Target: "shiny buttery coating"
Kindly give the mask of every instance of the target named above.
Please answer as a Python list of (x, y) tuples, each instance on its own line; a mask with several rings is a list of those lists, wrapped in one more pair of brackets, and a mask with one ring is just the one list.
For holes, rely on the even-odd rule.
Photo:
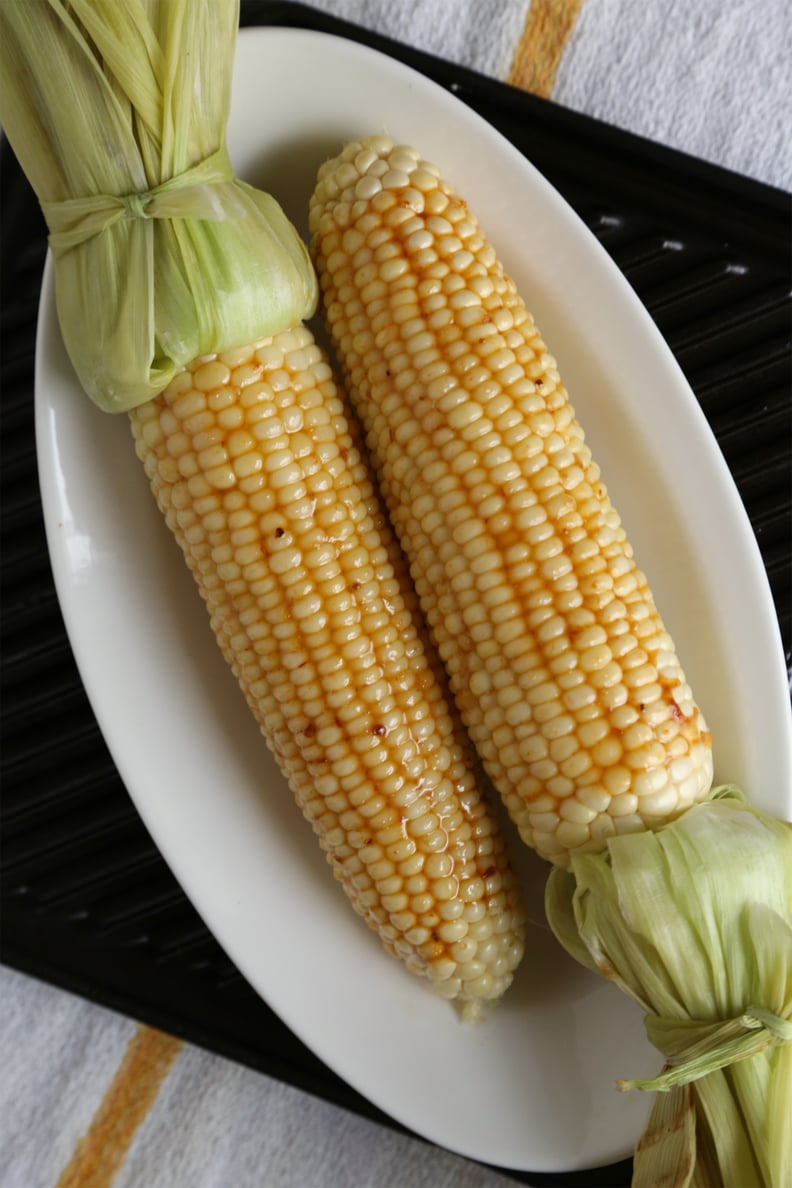
[(396, 531), (405, 550), (424, 611), (448, 671), (453, 693), (490, 776), (525, 841), (552, 862), (567, 864), (571, 853), (602, 848), (611, 834), (657, 826), (707, 795), (712, 779), (711, 738), (586, 442), (556, 368), (523, 301), (469, 209), (418, 152), (379, 136), (347, 145), (339, 157), (323, 165), (311, 204), (310, 227), (328, 329)]

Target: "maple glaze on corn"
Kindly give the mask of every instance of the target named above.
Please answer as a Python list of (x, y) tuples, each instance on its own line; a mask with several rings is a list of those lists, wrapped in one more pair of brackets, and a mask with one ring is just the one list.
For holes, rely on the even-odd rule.
[(445, 686), (445, 674), (428, 638), (407, 573), (327, 364), (309, 330), (303, 326), (240, 350), (196, 360), (159, 397), (130, 413), (136, 446), (154, 493), (208, 606), (215, 635), (297, 799), (353, 905), (393, 953), (444, 997), (457, 999), (475, 1014), (475, 1003), (502, 995), (523, 953), (522, 912), (503, 840), (490, 806), (479, 790), (475, 755)]
[(656, 826), (705, 796), (712, 781), (711, 740), (648, 587), (605, 489), (552, 359), (524, 303), (465, 203), (414, 150), (377, 136), (351, 145), (321, 169), (311, 205), (310, 229), (328, 329), (361, 422), (394, 526), (409, 559), (418, 594), (449, 674), (453, 692), (484, 763), (524, 840), (552, 862), (566, 863), (571, 852), (601, 848), (610, 834)]

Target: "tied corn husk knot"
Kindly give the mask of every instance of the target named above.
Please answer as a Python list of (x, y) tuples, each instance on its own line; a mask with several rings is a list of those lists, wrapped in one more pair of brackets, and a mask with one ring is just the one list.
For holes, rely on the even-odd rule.
[(236, 0), (20, 0), (0, 3), (0, 122), (40, 202), (50, 233), (58, 320), (66, 349), (85, 392), (104, 411), (122, 412), (149, 401), (196, 358), (258, 340), (289, 328), (314, 314), (319, 291), (306, 247), (274, 198), (234, 176), (225, 141), (239, 10)]
[(218, 188), (234, 181), (234, 173), (227, 151), (223, 146), (203, 161), (145, 192), (118, 195), (100, 194), (52, 202), (42, 201), (40, 205), (49, 230), (48, 243), (56, 258), (111, 228), (119, 219), (164, 219), (187, 218), (216, 221), (224, 219), (224, 205)]
[(547, 920), (560, 942), (575, 959), (613, 982), (643, 1008), (647, 1036), (667, 1060), (657, 1077), (620, 1081), (618, 1088), (658, 1091), (644, 1134), (636, 1150), (634, 1188), (722, 1188), (785, 1185), (792, 1162), (792, 929), (792, 826), (751, 807), (735, 786), (715, 788), (710, 798), (657, 830), (611, 838), (604, 853), (573, 855), (571, 870), (554, 869), (546, 887)]
[(725, 1066), (760, 1054), (770, 1045), (786, 1044), (792, 1041), (792, 1021), (757, 1006), (749, 1006), (742, 1015), (721, 1023), (710, 1023), (697, 1020), (684, 1020), (647, 1015), (645, 1021), (647, 1035), (651, 1042), (667, 1058), (668, 1068), (654, 1078), (617, 1081), (618, 1088), (625, 1091), (635, 1089), (664, 1092), (676, 1085), (687, 1084)]

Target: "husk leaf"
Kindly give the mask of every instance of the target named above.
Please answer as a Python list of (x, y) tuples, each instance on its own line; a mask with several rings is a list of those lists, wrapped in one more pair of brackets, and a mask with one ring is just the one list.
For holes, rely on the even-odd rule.
[(561, 943), (578, 961), (611, 980), (644, 1008), (648, 1038), (664, 1054), (666, 1067), (655, 1079), (620, 1082), (620, 1088), (654, 1090), (659, 1094), (635, 1159), (635, 1185), (782, 1185), (789, 1182), (792, 1151), (792, 826), (751, 808), (737, 789), (728, 786), (659, 830), (612, 838), (605, 853), (573, 856), (571, 871), (553, 870), (546, 889), (548, 922)]
[(317, 299), (316, 279), (305, 246), (273, 198), (234, 177), (225, 146), (239, 0), (4, 0), (0, 8), (0, 122), (45, 212), (55, 264), (55, 293), (63, 340), (81, 383), (94, 402), (107, 411), (122, 411), (146, 402), (164, 388), (175, 373), (197, 357), (252, 342), (296, 324), (313, 313)]

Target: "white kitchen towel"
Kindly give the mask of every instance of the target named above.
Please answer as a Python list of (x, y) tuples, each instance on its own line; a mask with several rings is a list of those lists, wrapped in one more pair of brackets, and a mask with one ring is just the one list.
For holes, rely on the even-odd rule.
[(514, 1180), (326, 1102), (5, 967), (0, 967), (0, 1188), (208, 1188), (510, 1188)]
[(524, 89), (582, 113), (786, 190), (792, 189), (792, 4), (783, 0), (534, 0), (312, 0), (312, 6)]
[(667, 0), (663, 3), (641, 3), (636, 0), (585, 0), (557, 70), (552, 96), (559, 103), (706, 160), (786, 189), (792, 189), (792, 4), (784, 0)]

